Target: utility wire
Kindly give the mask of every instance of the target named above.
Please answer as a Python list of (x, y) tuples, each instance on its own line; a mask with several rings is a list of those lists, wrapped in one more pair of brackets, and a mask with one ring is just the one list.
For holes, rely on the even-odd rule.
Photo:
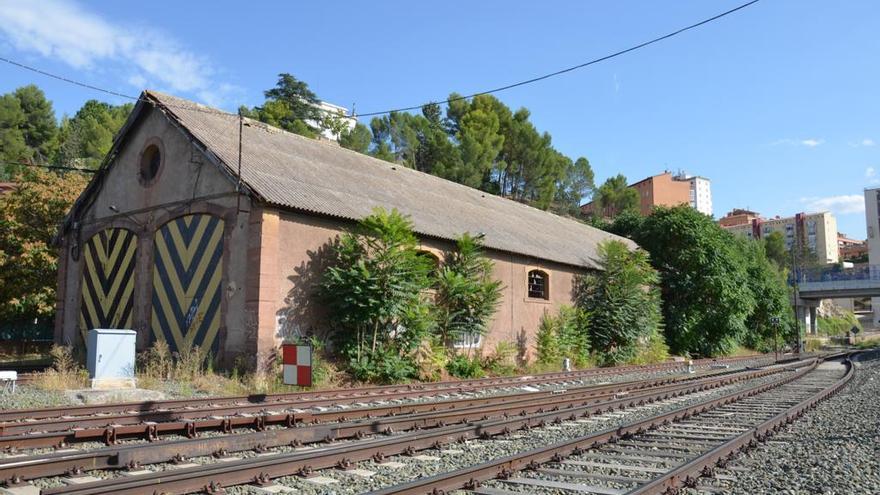
[(58, 165), (46, 165), (42, 164), (18, 162), (12, 161), (0, 160), (0, 163), (15, 166), (35, 168), (40, 168), (54, 170), (63, 170), (80, 172), (90, 174), (96, 173), (96, 170), (79, 168), (75, 167)]
[[(751, 0), (734, 8), (666, 34), (613, 53), (573, 66), (525, 80), (487, 90), (429, 103), (447, 104), (457, 101), (470, 99), (477, 96), (492, 94), (538, 82), (615, 58), (676, 36), (720, 19), (758, 3), (761, 0)], [(5, 62), (14, 66), (74, 85), (118, 97), (139, 101), (153, 102), (140, 97), (129, 95), (78, 81), (34, 67), (0, 56), (0, 61)], [(424, 104), (386, 110), (363, 113), (345, 117), (368, 117), (421, 109)], [(239, 119), (239, 115), (213, 109), (167, 104), (162, 106), (224, 115)], [(333, 111), (317, 108), (321, 111), (335, 114)]]
[[(734, 8), (698, 22), (661, 36), (616, 52), (573, 66), (526, 80), (487, 90), (444, 100), (433, 103), (446, 104), (456, 101), (470, 99), (477, 96), (491, 94), (534, 83), (596, 64), (626, 54), (670, 38), (709, 23), (746, 8), (761, 0), (752, 0)], [(358, 117), (364, 117), (420, 109), (423, 105), (404, 107), (386, 111), (361, 113)]]

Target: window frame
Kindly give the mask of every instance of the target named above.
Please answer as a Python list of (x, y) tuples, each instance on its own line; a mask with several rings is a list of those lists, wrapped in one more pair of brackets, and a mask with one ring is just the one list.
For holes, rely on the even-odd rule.
[[(526, 276), (527, 289), (526, 294), (528, 299), (533, 300), (537, 300), (548, 301), (550, 298), (550, 286), (550, 277), (547, 271), (538, 268), (534, 268), (527, 271), (527, 278)], [(537, 296), (533, 295), (532, 285), (533, 274), (534, 274), (540, 277), (542, 281), (543, 289), (541, 295)]]

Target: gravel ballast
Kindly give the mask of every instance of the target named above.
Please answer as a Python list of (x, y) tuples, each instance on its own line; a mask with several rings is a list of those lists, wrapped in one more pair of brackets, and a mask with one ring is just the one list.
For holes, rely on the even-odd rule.
[(784, 428), (768, 442), (739, 456), (729, 467), (737, 480), (725, 488), (725, 493), (740, 495), (769, 494), (822, 494), (827, 495), (880, 494), (880, 353), (875, 352), (857, 362), (856, 374), (851, 383), (837, 395), (823, 402), (799, 420)]

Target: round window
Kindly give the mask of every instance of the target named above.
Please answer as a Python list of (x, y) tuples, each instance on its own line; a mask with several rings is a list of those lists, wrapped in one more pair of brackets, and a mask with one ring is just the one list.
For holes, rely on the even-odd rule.
[(155, 179), (159, 172), (162, 161), (161, 150), (156, 144), (149, 144), (144, 150), (141, 155), (140, 170), (139, 174), (141, 182), (147, 185)]

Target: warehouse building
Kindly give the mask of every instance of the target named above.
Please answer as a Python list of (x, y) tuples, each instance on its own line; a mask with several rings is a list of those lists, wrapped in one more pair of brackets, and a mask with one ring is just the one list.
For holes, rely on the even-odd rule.
[(395, 208), (411, 217), (425, 252), (440, 259), (463, 232), (483, 235), (496, 277), (504, 283), (503, 298), (486, 337), (459, 343), (491, 350), (499, 342), (527, 342), (531, 348), (542, 315), (572, 301), (575, 275), (596, 269), (597, 244), (608, 238), (622, 239), (578, 222), (324, 142), (294, 135), (264, 124), (159, 93), (145, 92), (119, 134), (102, 168), (72, 208), (59, 233), (61, 247), (55, 340), (82, 346), (84, 332), (92, 328), (130, 328), (136, 330), (139, 350), (161, 339), (177, 350), (198, 345), (228, 365), (239, 356), (269, 356), (284, 338), (294, 335), (323, 335), (326, 330), (321, 308), (313, 296), (329, 242), (378, 207)]

